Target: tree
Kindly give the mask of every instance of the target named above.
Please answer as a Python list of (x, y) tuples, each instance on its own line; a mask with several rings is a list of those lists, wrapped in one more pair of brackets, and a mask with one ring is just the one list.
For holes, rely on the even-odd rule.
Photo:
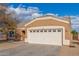
[(76, 39), (78, 39), (77, 35), (78, 37), (78, 32), (76, 30), (72, 30), (71, 32), (73, 36), (74, 41)]
[(0, 6), (0, 28), (1, 28), (6, 32), (8, 32), (8, 30), (15, 30), (17, 26), (16, 23), (15, 19), (12, 19), (9, 14), (6, 14), (5, 12), (7, 8), (3, 6)]

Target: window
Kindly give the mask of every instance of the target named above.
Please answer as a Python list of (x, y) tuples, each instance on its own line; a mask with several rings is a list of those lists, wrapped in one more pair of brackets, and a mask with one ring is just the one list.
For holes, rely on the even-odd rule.
[(49, 29), (48, 32), (51, 32), (51, 29)]
[(9, 31), (8, 34), (9, 37), (14, 37), (15, 34), (14, 31)]
[(47, 32), (47, 30), (44, 30), (44, 32)]
[(43, 30), (40, 30), (40, 32), (43, 32)]
[(53, 29), (53, 32), (56, 32), (56, 29)]
[(29, 31), (32, 32), (32, 30)]
[(35, 30), (32, 31), (35, 32)]
[(36, 31), (39, 32), (39, 30)]
[(62, 31), (58, 29), (58, 32), (60, 32)]

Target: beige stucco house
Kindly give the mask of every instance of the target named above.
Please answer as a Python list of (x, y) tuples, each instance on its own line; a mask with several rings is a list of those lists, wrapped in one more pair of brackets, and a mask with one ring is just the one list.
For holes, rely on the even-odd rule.
[[(21, 26), (19, 25), (17, 29), (17, 31), (20, 35), (21, 33), (22, 38), (21, 36), (21, 40), (24, 40), (25, 42), (37, 44), (41, 44), (56, 45), (60, 45), (58, 46), (66, 45), (70, 45), (70, 40), (72, 39), (71, 30), (71, 25), (69, 21), (61, 19), (56, 17), (48, 16), (42, 16), (44, 17), (39, 17), (32, 20), (27, 23), (21, 25), (23, 26)], [(23, 33), (24, 31), (24, 35)]]

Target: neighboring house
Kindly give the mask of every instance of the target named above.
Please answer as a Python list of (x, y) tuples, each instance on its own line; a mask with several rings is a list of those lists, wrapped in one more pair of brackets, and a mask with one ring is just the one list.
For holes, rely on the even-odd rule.
[[(70, 22), (56, 17), (48, 16), (43, 16), (45, 17), (41, 17), (34, 19), (31, 21), (25, 24), (22, 25), (24, 26), (19, 27), (21, 26), (18, 26), (17, 31), (21, 36), (22, 39), (21, 40), (23, 39), (25, 42), (38, 44), (42, 44), (55, 45), (60, 45), (58, 46), (66, 45), (70, 45), (70, 40), (72, 39), (71, 30), (71, 26)], [(23, 34), (24, 31), (24, 36)]]

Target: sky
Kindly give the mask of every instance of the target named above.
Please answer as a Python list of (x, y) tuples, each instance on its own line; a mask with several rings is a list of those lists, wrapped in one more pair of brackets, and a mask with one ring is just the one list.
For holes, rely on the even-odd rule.
[(8, 11), (7, 9), (6, 13), (13, 13), (12, 16), (13, 17), (15, 18), (16, 16), (17, 18), (18, 19), (23, 21), (23, 18), (25, 20), (35, 18), (41, 16), (47, 15), (51, 15), (59, 17), (70, 16), (71, 17), (72, 27), (74, 29), (77, 31), (79, 31), (79, 4), (77, 3), (9, 3), (8, 6)]
[(17, 3), (13, 4), (8, 4), (16, 8), (17, 6), (18, 8), (18, 6), (27, 8), (28, 7), (37, 7), (44, 13), (53, 13), (58, 14), (63, 16), (64, 15), (79, 15), (79, 4), (75, 3), (74, 4), (72, 3), (73, 4), (69, 3), (71, 4), (65, 3), (46, 3), (48, 4), (44, 3)]

